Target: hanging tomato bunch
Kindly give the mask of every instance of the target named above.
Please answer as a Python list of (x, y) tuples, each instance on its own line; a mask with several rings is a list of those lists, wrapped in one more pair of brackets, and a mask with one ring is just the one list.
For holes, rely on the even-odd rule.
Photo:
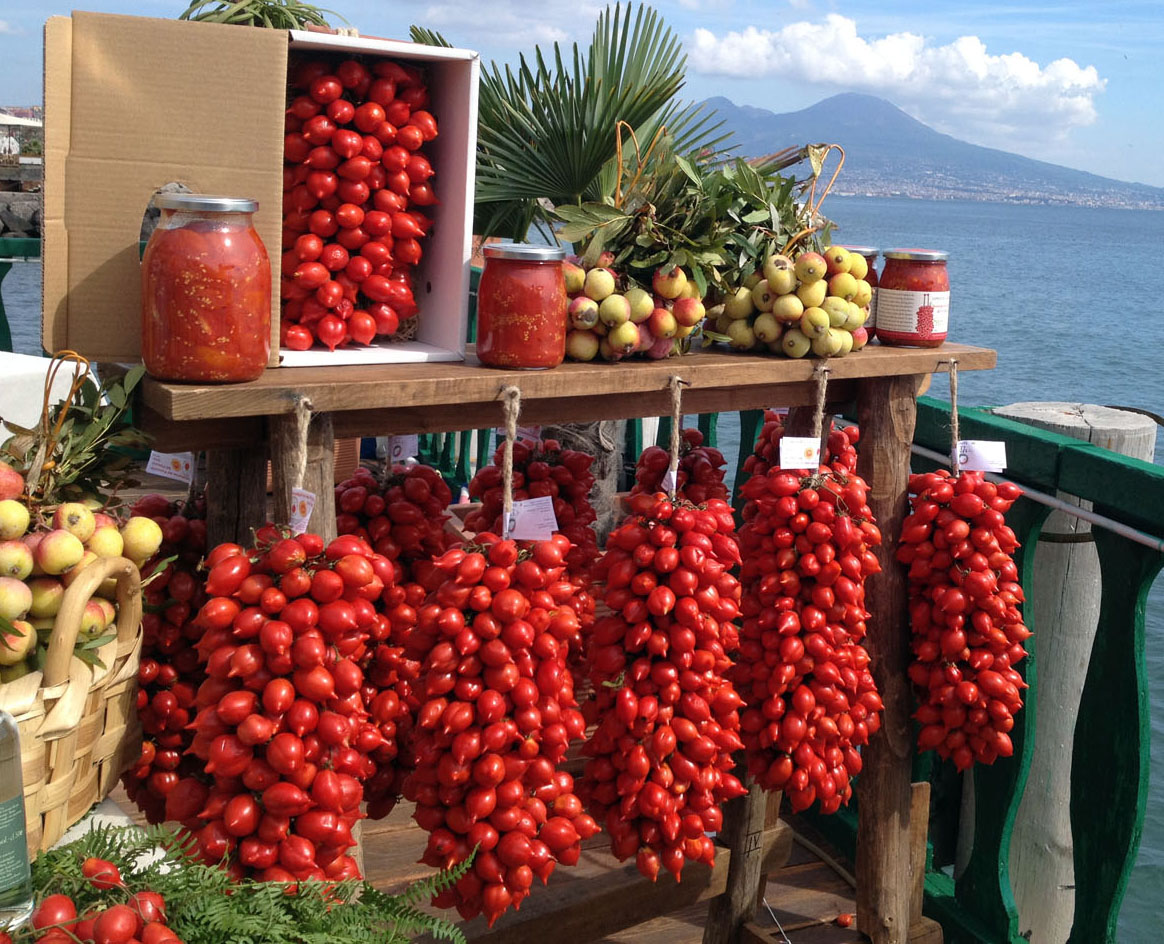
[[(768, 409), (753, 454), (745, 460), (743, 468), (744, 475), (761, 475), (780, 468), (780, 442), (785, 434), (784, 418), (777, 412)], [(839, 472), (855, 474), (857, 466), (857, 445), (860, 437), (859, 428), (854, 424), (839, 429), (831, 422), (822, 463)]]
[(431, 835), (421, 862), (447, 868), (477, 851), (471, 871), (433, 902), (440, 907), (454, 907), (467, 919), (483, 912), (491, 925), (511, 904), (518, 908), (537, 877), (546, 882), (557, 861), (570, 866), (578, 861), (582, 841), (599, 829), (574, 792), (573, 777), (558, 768), (570, 742), (583, 736), (585, 724), (574, 700), (572, 679), (566, 665), (568, 642), (580, 623), (571, 603), (577, 588), (565, 577), (570, 541), (560, 534), (526, 549), (487, 533), (478, 536), (482, 544), (449, 550), (433, 563), (442, 580), (419, 609), (408, 647), (426, 652), (417, 688), (421, 702), (412, 739), (415, 767), (404, 782), (404, 795), (415, 803), (414, 820)]
[(599, 725), (582, 750), (587, 757), (581, 790), (589, 808), (610, 833), (612, 853), (621, 861), (635, 855), (639, 871), (654, 881), (662, 866), (679, 878), (685, 859), (713, 864), (716, 845), (706, 834), (722, 827), (721, 803), (747, 792), (733, 773), (732, 752), (743, 746), (738, 734), (740, 697), (725, 676), (732, 664), (727, 654), (738, 646), (733, 622), (739, 612), (740, 584), (729, 571), (740, 561), (731, 506), (714, 498), (703, 509), (665, 496), (640, 494), (631, 499), (634, 512), (611, 534), (596, 573), (605, 581), (605, 604), (613, 612), (594, 624), (591, 679), (597, 696), (587, 706), (588, 716)]
[(197, 645), (207, 678), (198, 689), (190, 752), (202, 762), (204, 776), (183, 778), (167, 796), (166, 815), (194, 833), (202, 859), (213, 864), (228, 858), (232, 872), (274, 881), (333, 880), (358, 876), (355, 860), (347, 854), (363, 797), (362, 782), (376, 771), (371, 755), (382, 745), (383, 736), (364, 708), (362, 660), (369, 640), (386, 637), (389, 626), (374, 606), (394, 578), (392, 561), (375, 553), (360, 537), (342, 536), (328, 544), (312, 533), (293, 538), (270, 525), (257, 532), (258, 546), (249, 552), (234, 544), (219, 545), (207, 557), (206, 601), (195, 620), (204, 633)]
[[(590, 468), (595, 458), (578, 450), (563, 449), (557, 440), (546, 439), (532, 446), (519, 441), (513, 445), (513, 499), (517, 501), (546, 496), (552, 497), (558, 529), (573, 545), (566, 560), (573, 574), (581, 574), (598, 556), (597, 537), (590, 526), (597, 518), (589, 500), (589, 495), (595, 481)], [(470, 497), (481, 502), (481, 508), (465, 517), (465, 525), (470, 531), (500, 533), (503, 506), (502, 477), (503, 446), (499, 445), (493, 456), (492, 465), (483, 467), (475, 474), (468, 487)]]
[(866, 633), (865, 578), (881, 570), (871, 548), (882, 540), (866, 502), (867, 486), (858, 476), (821, 468), (817, 475), (772, 468), (752, 475), (743, 486), (745, 524), (740, 532), (744, 593), (739, 662), (732, 676), (747, 706), (740, 719), (750, 772), (765, 789), (784, 789), (795, 812), (819, 800), (822, 812), (834, 812), (851, 797), (851, 778), (862, 769), (858, 749), (879, 727), (882, 704), (869, 668), (869, 657), (861, 642)]
[[(712, 499), (727, 500), (729, 496), (724, 481), (726, 461), (719, 449), (703, 445), (703, 433), (695, 428), (683, 428), (681, 435), (679, 465), (677, 470), (676, 495), (698, 506)], [(664, 489), (662, 483), (669, 466), (670, 456), (666, 450), (658, 446), (648, 446), (641, 454), (636, 465), (635, 483), (631, 491), (632, 495), (643, 493), (653, 494)]]
[(143, 592), (143, 642), (138, 674), (137, 710), (144, 736), (141, 757), (122, 779), (128, 795), (153, 823), (164, 820), (165, 798), (182, 775), (198, 767), (194, 759), (183, 756), (193, 736), (187, 727), (192, 718), (195, 694), (203, 677), (195, 644), (201, 632), (192, 619), (206, 598), (197, 568), (206, 548), (206, 527), (202, 498), (190, 505), (173, 502), (163, 496), (154, 494), (141, 497), (131, 508), (132, 515), (152, 518), (162, 529), (163, 540), (158, 553), (141, 568), (148, 579)]
[(1024, 598), (1013, 554), (1019, 545), (1012, 529), (1005, 524), (1005, 514), (1022, 492), (1014, 483), (990, 483), (981, 472), (965, 471), (955, 476), (944, 470), (910, 477), (912, 513), (904, 520), (897, 560), (908, 566), (913, 662), (908, 671), (919, 700), (919, 751), (936, 749), (941, 757), (952, 760), (960, 772), (976, 762), (988, 764), (1014, 753), (1010, 735), (1026, 684), (1015, 667), (1027, 654), (1023, 644), (1032, 635), (1023, 622), (1019, 607)]
[(379, 59), (367, 65), (355, 59), (308, 59), (292, 69), (290, 102), (286, 111), (281, 294), (283, 305), (281, 344), (296, 350), (309, 350), (317, 340), (331, 350), (349, 343), (369, 344), (378, 336), (394, 336), (417, 312), (412, 272), (423, 256), (422, 242), (433, 223), (420, 209), (437, 204), (430, 181), (435, 171), (420, 148), (438, 135), (423, 71), (413, 65)]

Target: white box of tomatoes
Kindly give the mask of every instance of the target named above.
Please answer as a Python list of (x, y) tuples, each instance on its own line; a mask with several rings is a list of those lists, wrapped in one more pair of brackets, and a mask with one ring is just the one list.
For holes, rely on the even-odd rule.
[[(246, 197), (260, 202), (254, 222), (272, 260), (272, 367), (397, 363), (463, 359), (467, 324), (479, 71), (477, 53), (391, 40), (77, 12), (47, 20), (45, 32), (45, 171), (43, 225), (43, 344), (47, 350), (73, 349), (94, 360), (123, 362), (140, 360), (141, 325), (139, 239), (143, 216), (156, 189), (177, 182), (196, 192)], [(439, 204), (416, 208), (434, 221), (411, 279), (418, 311), (414, 340), (355, 345), (335, 350), (280, 351), (280, 260), (283, 249), (284, 141), (290, 65), (315, 54), (338, 62), (350, 55), (369, 65), (385, 58), (422, 69), (440, 134), (422, 147), (435, 173), (430, 183)]]

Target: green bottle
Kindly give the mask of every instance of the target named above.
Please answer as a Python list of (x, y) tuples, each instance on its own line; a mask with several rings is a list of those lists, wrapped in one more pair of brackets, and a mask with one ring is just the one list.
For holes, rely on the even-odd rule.
[(11, 715), (0, 709), (0, 929), (15, 930), (26, 923), (33, 911), (33, 896), (27, 842), (22, 769), (18, 727)]

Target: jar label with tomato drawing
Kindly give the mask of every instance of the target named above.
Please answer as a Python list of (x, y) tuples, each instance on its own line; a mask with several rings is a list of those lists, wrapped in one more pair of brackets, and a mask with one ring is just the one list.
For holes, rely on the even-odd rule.
[(927, 292), (907, 291), (880, 287), (878, 291), (876, 303), (876, 325), (879, 336), (884, 333), (921, 339), (943, 339), (947, 334), (949, 310), (949, 292)]

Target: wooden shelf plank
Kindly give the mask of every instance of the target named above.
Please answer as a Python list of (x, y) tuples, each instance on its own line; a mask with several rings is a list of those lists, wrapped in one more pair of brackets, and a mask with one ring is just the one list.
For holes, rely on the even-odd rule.
[[(142, 384), (144, 404), (166, 421), (208, 420), (259, 416), (293, 412), (295, 397), (306, 396), (315, 412), (369, 411), (447, 406), (456, 410), (471, 404), (493, 404), (503, 385), (516, 384), (522, 389), (524, 402), (555, 400), (554, 409), (559, 411), (572, 401), (587, 404), (605, 397), (616, 397), (620, 416), (634, 415), (641, 408), (635, 398), (652, 393), (661, 404), (669, 376), (677, 373), (692, 385), (685, 391), (685, 401), (710, 391), (733, 391), (734, 401), (723, 401), (722, 409), (790, 402), (787, 397), (799, 395), (804, 403), (816, 361), (712, 352), (659, 361), (643, 361), (630, 364), (568, 363), (549, 371), (504, 371), (478, 366), (471, 352), (467, 362), (324, 368), (286, 368), (266, 371), (258, 380), (246, 384), (202, 385), (165, 383), (147, 378)], [(961, 370), (990, 369), (996, 362), (995, 351), (951, 343), (935, 349), (871, 347), (851, 356), (829, 360), (832, 381), (929, 373), (942, 370), (952, 356), (957, 358)], [(612, 406), (595, 403), (592, 412), (598, 417)], [(658, 408), (653, 399), (648, 412)]]

